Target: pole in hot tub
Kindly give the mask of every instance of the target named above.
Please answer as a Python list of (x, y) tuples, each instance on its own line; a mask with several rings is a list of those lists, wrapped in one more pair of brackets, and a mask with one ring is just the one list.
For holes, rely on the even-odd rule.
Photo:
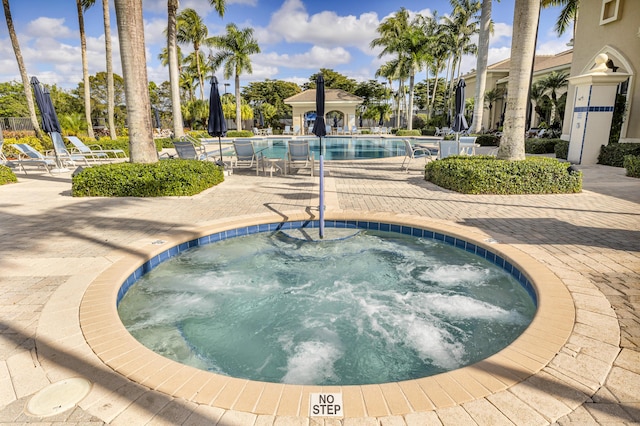
[(324, 79), (322, 73), (318, 73), (316, 80), (316, 118), (312, 132), (319, 137), (319, 146), (320, 150), (319, 159), (319, 238), (324, 238), (324, 163), (323, 152), (322, 137), (326, 135), (326, 130), (324, 117), (325, 111)]

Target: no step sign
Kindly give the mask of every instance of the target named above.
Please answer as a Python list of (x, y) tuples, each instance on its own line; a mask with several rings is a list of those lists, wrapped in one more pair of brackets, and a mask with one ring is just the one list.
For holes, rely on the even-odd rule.
[(343, 412), (342, 393), (310, 393), (310, 406), (309, 417), (342, 417), (344, 416)]

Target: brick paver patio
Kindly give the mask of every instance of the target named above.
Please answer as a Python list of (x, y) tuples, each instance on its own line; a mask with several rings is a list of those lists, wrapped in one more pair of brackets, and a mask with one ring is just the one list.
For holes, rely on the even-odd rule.
[[(550, 424), (627, 424), (640, 423), (640, 319), (638, 313), (640, 294), (640, 180), (624, 176), (624, 170), (603, 166), (584, 166), (584, 190), (581, 194), (524, 196), (468, 196), (441, 189), (424, 180), (418, 162), (406, 173), (400, 171), (400, 159), (327, 163), (327, 211), (383, 212), (421, 218), (427, 223), (442, 223), (507, 244), (537, 259), (562, 280), (571, 293), (577, 311), (573, 333), (555, 358), (533, 377), (493, 395), (435, 411), (421, 410), (402, 416), (386, 415), (334, 420), (289, 416), (261, 415), (194, 404), (138, 385), (105, 367), (87, 345), (80, 329), (78, 310), (86, 287), (124, 253), (143, 256), (141, 244), (192, 230), (225, 219), (267, 214), (281, 215), (317, 211), (318, 179), (305, 175), (267, 177), (243, 171), (226, 177), (223, 184), (192, 197), (162, 198), (74, 198), (70, 196), (70, 175), (18, 174), (19, 184), (0, 186), (0, 423), (137, 424), (303, 425)], [(93, 382), (93, 390), (76, 408), (46, 419), (25, 415), (24, 407), (34, 393), (63, 378), (82, 376)]]

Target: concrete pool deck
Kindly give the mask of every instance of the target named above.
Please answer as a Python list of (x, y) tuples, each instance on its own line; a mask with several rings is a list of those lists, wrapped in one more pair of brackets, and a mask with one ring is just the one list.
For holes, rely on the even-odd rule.
[[(194, 197), (143, 199), (70, 198), (70, 175), (18, 174), (19, 184), (0, 186), (0, 379), (0, 423), (143, 424), (306, 425), (545, 424), (627, 424), (640, 422), (640, 322), (637, 311), (640, 297), (640, 180), (624, 177), (624, 170), (603, 166), (584, 166), (584, 189), (582, 194), (527, 196), (469, 196), (446, 191), (422, 180), (421, 162), (414, 162), (408, 174), (400, 171), (401, 158), (372, 161), (335, 162), (327, 165), (327, 212), (362, 212), (404, 220), (422, 219), (480, 239), (493, 239), (513, 250), (531, 256), (552, 272), (569, 289), (577, 318), (568, 339), (549, 363), (529, 378), (487, 396), (435, 409), (415, 407), (409, 414), (396, 414), (393, 404), (372, 394), (364, 398), (362, 415), (338, 420), (300, 416), (301, 398), (266, 394), (286, 406), (297, 405), (297, 416), (288, 411), (255, 414), (255, 408), (227, 409), (194, 403), (135, 383), (105, 366), (88, 345), (80, 327), (79, 308), (87, 286), (125, 257), (137, 257), (143, 263), (153, 241), (179, 238), (215, 224), (269, 215), (285, 218), (317, 211), (318, 179), (305, 174), (269, 178), (244, 171), (225, 177), (225, 182)], [(68, 377), (83, 377), (94, 383), (91, 392), (73, 409), (48, 418), (31, 417), (24, 413), (25, 405), (38, 390)]]

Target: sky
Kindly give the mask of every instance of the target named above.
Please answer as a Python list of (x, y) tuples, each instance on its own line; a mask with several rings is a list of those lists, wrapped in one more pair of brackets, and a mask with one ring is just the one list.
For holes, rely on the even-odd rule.
[[(382, 21), (404, 6), (410, 12), (430, 16), (436, 10), (439, 16), (451, 13), (451, 6), (447, 0), (227, 0), (225, 15), (221, 19), (207, 0), (181, 0), (179, 10), (194, 8), (207, 24), (209, 35), (224, 35), (226, 24), (233, 23), (240, 28), (252, 27), (262, 53), (251, 56), (253, 73), (241, 75), (241, 86), (253, 81), (276, 79), (303, 84), (322, 68), (332, 69), (357, 81), (373, 80), (376, 70), (390, 58), (378, 58), (379, 50), (369, 48), (370, 41), (378, 36), (376, 29)], [(72, 0), (10, 0), (11, 13), (29, 77), (36, 75), (44, 84), (55, 84), (64, 89), (74, 89), (82, 79), (82, 66), (76, 2)], [(167, 0), (143, 0), (147, 65), (149, 80), (159, 84), (168, 80), (168, 69), (160, 64), (157, 56), (166, 45)], [(494, 32), (490, 41), (489, 65), (509, 57), (514, 9), (514, 0), (493, 1)], [(90, 75), (106, 70), (102, 10), (101, 0), (96, 0), (96, 4), (84, 13)], [(542, 10), (538, 33), (537, 54), (554, 54), (567, 50), (571, 34), (558, 37), (553, 28), (560, 9), (551, 8)], [(21, 80), (2, 11), (3, 21), (0, 25), (0, 82)], [(111, 11), (114, 72), (122, 76), (115, 11), (111, 0)], [(476, 57), (468, 56), (462, 60), (462, 71), (467, 72), (476, 67)], [(228, 91), (233, 92), (233, 78), (226, 80), (219, 69), (216, 74), (221, 83), (229, 83)], [(181, 46), (185, 55), (192, 51), (191, 46)], [(423, 70), (416, 81), (422, 81), (426, 76)], [(209, 54), (209, 47), (204, 47), (204, 53)]]

